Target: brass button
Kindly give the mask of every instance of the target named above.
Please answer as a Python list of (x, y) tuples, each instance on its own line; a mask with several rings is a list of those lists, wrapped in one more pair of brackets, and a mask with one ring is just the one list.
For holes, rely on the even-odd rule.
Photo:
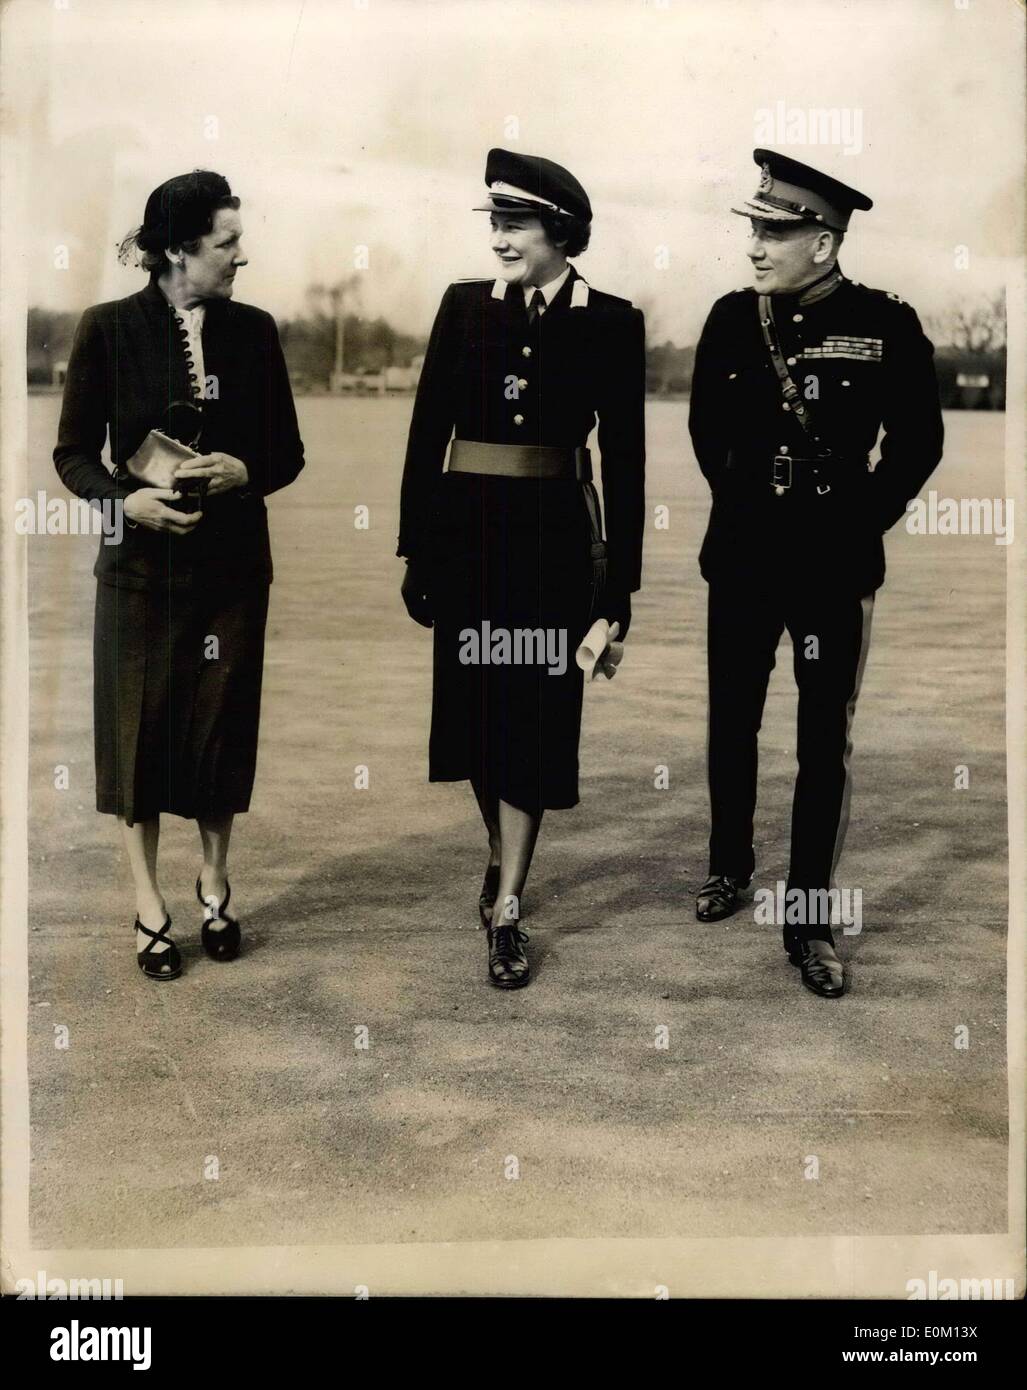
[(730, 372), (728, 378), (730, 380), (734, 380), (737, 376), (737, 372)]
[(526, 389), (529, 383), (528, 383), (527, 379), (519, 379), (517, 384), (519, 389)]
[(522, 349), (522, 355), (525, 357), (530, 358), (532, 354), (532, 349), (528, 346), (524, 346)]
[(797, 359), (793, 356), (788, 358), (787, 359), (787, 365), (796, 365)]
[(784, 454), (788, 454), (789, 450), (787, 445), (782, 444), (779, 448), (779, 453)]
[(849, 380), (844, 380), (840, 383), (843, 387), (847, 387), (851, 384)]
[(800, 313), (796, 313), (793, 317), (792, 322), (799, 323), (803, 322), (804, 316)]
[(514, 416), (514, 424), (519, 426), (524, 423), (524, 418), (522, 414), (518, 414)]
[(789, 412), (791, 408), (788, 402), (782, 402), (782, 409)]

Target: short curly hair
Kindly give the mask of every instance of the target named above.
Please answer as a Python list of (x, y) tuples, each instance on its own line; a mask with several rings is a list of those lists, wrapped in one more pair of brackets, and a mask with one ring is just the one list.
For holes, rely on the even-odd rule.
[(561, 247), (565, 255), (569, 258), (581, 255), (589, 245), (591, 233), (591, 222), (577, 216), (542, 208), (538, 215), (546, 235), (550, 242)]

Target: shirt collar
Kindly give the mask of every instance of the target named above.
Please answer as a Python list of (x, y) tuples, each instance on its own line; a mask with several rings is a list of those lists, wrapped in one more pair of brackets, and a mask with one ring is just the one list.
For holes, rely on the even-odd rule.
[(206, 307), (204, 302), (190, 308), (180, 308), (169, 303), (172, 311), (183, 320), (190, 329), (195, 330), (203, 325)]
[(191, 308), (181, 308), (173, 304), (164, 292), (160, 285), (156, 283), (156, 288), (160, 297), (171, 310), (185, 319), (187, 323), (202, 324), (205, 313), (206, 303), (202, 301)]
[(843, 276), (836, 262), (827, 274), (803, 288), (799, 295), (799, 303), (804, 306), (819, 301), (834, 292), (842, 282)]
[(571, 266), (568, 264), (560, 275), (543, 286), (523, 286), (525, 306), (529, 304), (536, 288), (540, 288), (548, 308), (560, 290), (570, 274)]

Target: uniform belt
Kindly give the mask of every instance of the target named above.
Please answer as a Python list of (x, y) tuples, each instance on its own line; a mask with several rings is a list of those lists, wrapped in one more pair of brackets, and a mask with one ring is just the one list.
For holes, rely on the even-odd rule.
[(454, 439), (450, 448), (448, 471), (500, 476), (545, 479), (565, 479), (588, 483), (593, 479), (589, 449), (548, 446), (508, 445)]
[(600, 587), (605, 583), (607, 571), (607, 554), (598, 495), (592, 480), (591, 456), (588, 449), (550, 446), (504, 445), (457, 439), (452, 440), (448, 462), (448, 471), (499, 476), (544, 479), (565, 479), (581, 483), (589, 523), (590, 557), (594, 584)]
[[(771, 462), (769, 482), (779, 496), (794, 486), (815, 487), (817, 493), (823, 495), (829, 493), (834, 485), (852, 481), (852, 474), (841, 475), (839, 465), (855, 460), (845, 460), (838, 456), (796, 456), (778, 453)], [(859, 460), (865, 470), (868, 466), (868, 459)]]

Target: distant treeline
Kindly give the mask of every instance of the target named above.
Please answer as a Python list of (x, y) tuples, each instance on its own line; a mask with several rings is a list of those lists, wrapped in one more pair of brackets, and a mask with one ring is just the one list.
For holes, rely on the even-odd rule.
[[(341, 371), (360, 376), (375, 375), (390, 367), (409, 367), (413, 359), (424, 352), (425, 339), (399, 332), (383, 318), (370, 320), (347, 313), (343, 320)], [(278, 325), (284, 354), (295, 390), (328, 390), (335, 362), (337, 330), (335, 320), (321, 313), (313, 316), (281, 320)]]
[[(370, 320), (347, 314), (343, 321), (342, 348), (342, 371), (360, 375), (373, 375), (390, 366), (407, 366), (424, 348), (425, 339), (400, 332), (382, 318)], [(327, 391), (335, 363), (337, 330), (335, 319), (319, 313), (278, 322), (282, 346), (295, 388)], [(67, 363), (79, 315), (34, 308), (28, 311), (27, 342), (27, 377), (29, 384), (50, 385), (56, 381), (55, 369)]]
[[(936, 363), (943, 405), (947, 408), (961, 408), (1001, 410), (1005, 408), (1006, 354), (1004, 345), (976, 351), (973, 347), (941, 346), (936, 351)], [(342, 352), (343, 372), (371, 377), (389, 367), (408, 367), (424, 350), (425, 338), (399, 332), (384, 317), (371, 320), (348, 314), (343, 319)], [(279, 326), (285, 357), (297, 392), (328, 391), (335, 362), (337, 335), (335, 319), (325, 313), (280, 320)], [(27, 348), (27, 378), (30, 385), (52, 385), (60, 379), (59, 367), (67, 361), (79, 315), (34, 308), (28, 311)], [(655, 397), (682, 397), (690, 392), (695, 348), (667, 342), (647, 348), (647, 391)]]

